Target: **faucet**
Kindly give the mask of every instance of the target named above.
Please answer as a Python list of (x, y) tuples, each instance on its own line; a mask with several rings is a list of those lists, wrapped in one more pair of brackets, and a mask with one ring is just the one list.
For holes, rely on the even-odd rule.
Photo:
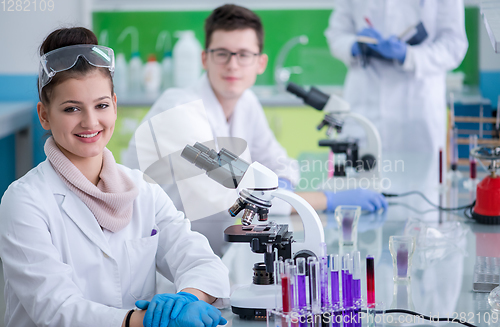
[(289, 52), (290, 52), (292, 48), (298, 44), (302, 44), (304, 45), (308, 43), (308, 36), (304, 35), (293, 37), (293, 38), (289, 40), (281, 47), (274, 65), (274, 77), (278, 92), (284, 92), (285, 88), (285, 83), (287, 83), (289, 79), (291, 74), (300, 74), (304, 70), (299, 66), (287, 67), (283, 67), (285, 61)]

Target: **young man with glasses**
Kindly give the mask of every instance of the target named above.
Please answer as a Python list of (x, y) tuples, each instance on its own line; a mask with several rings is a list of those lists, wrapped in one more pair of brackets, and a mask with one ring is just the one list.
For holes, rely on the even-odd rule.
[[(283, 147), (278, 143), (268, 125), (263, 109), (256, 96), (250, 89), (254, 84), (258, 75), (265, 71), (268, 61), (268, 56), (262, 52), (264, 33), (260, 18), (250, 10), (236, 5), (224, 5), (215, 9), (205, 21), (205, 48), (202, 54), (202, 63), (206, 72), (194, 86), (184, 89), (168, 89), (154, 105), (145, 119), (149, 119), (168, 109), (202, 98), (214, 140), (221, 137), (229, 137), (240, 138), (246, 141), (250, 158), (241, 157), (245, 160), (257, 161), (274, 171), (280, 177), (280, 187), (291, 189), (299, 182), (299, 171), (297, 162), (288, 157)], [(387, 207), (387, 203), (382, 195), (367, 190), (357, 189), (343, 192), (315, 192), (299, 193), (317, 210), (334, 210), (337, 205), (360, 205), (365, 210), (373, 211)], [(192, 229), (202, 232), (209, 240), (215, 252), (221, 255), (223, 242), (221, 228), (214, 225), (215, 221), (224, 221), (221, 225), (228, 225), (232, 223), (226, 211), (223, 218), (217, 219), (213, 216), (203, 219), (192, 221)], [(173, 184), (163, 186), (178, 209), (185, 211), (186, 199), (181, 200), (178, 191)], [(277, 201), (271, 209), (283, 213), (290, 212), (290, 208)], [(130, 157), (124, 164), (139, 167)], [(134, 141), (132, 139), (129, 154), (134, 152)], [(196, 203), (196, 199), (188, 199), (192, 203)]]

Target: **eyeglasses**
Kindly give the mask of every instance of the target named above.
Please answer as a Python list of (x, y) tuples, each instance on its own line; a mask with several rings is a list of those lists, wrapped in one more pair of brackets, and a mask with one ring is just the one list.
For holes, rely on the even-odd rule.
[(236, 56), (238, 64), (241, 66), (247, 66), (251, 65), (255, 62), (255, 58), (261, 54), (257, 53), (254, 53), (250, 51), (243, 50), (236, 52), (232, 52), (226, 49), (209, 49), (205, 50), (210, 53), (213, 59), (216, 64), (224, 65), (229, 63), (233, 55)]

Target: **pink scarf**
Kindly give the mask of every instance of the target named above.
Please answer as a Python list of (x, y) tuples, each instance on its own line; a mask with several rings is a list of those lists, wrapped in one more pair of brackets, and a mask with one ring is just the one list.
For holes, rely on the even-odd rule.
[(119, 231), (128, 225), (132, 217), (133, 207), (133, 203), (138, 194), (138, 190), (132, 181), (123, 171), (119, 169), (111, 152), (106, 148), (104, 148), (102, 169), (99, 175), (100, 179), (96, 186), (85, 177), (80, 171), (61, 151), (57, 146), (53, 137), (49, 137), (45, 143), (44, 150), (49, 161), (59, 176), (69, 188), (72, 191), (83, 201), (94, 215), (97, 221), (101, 227), (113, 232)]

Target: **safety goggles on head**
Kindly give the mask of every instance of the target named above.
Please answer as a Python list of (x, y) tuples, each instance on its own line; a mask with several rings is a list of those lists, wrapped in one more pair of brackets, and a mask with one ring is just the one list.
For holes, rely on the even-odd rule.
[(79, 57), (83, 57), (88, 63), (96, 67), (108, 68), (112, 77), (113, 75), (115, 66), (114, 57), (114, 51), (110, 48), (97, 45), (83, 44), (79, 44), (56, 49), (45, 54), (40, 58), (39, 77), (39, 92), (41, 93), (42, 88), (49, 83), (56, 73), (71, 69), (77, 62)]

